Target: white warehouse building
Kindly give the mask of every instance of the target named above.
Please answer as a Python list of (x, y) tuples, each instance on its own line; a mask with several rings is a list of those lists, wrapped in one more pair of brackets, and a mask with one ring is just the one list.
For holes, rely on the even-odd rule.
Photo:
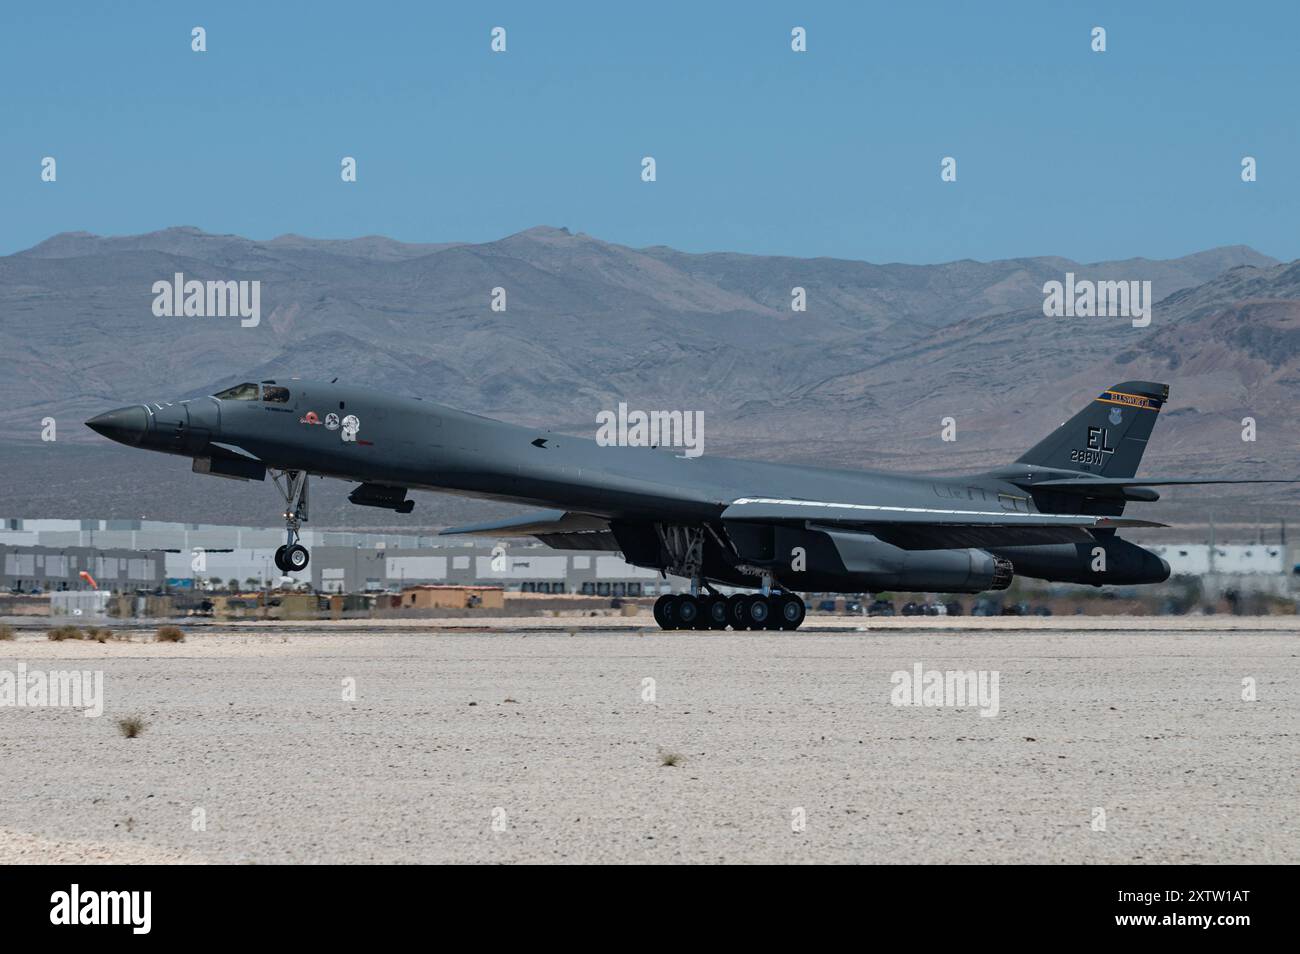
[(1287, 572), (1287, 548), (1279, 544), (1168, 544), (1148, 548), (1169, 563), (1172, 575), (1245, 574), (1279, 574)]
[[(606, 551), (555, 551), (532, 539), (442, 538), (430, 535), (303, 529), (300, 541), (312, 551), (308, 569), (288, 575), (325, 593), (394, 590), (409, 584), (493, 584), (517, 591), (612, 596), (642, 596), (687, 589), (687, 581), (630, 565), (619, 554)], [(0, 519), (0, 545), (18, 551), (5, 559), (22, 569), (24, 559), (36, 566), (35, 548), (83, 548), (91, 560), (97, 552), (140, 556), (138, 563), (163, 564), (149, 581), (133, 580), (128, 588), (153, 587), (166, 580), (173, 587), (198, 586), (210, 580), (271, 583), (283, 576), (272, 563), (275, 549), (284, 542), (284, 531), (276, 529), (131, 520)], [(126, 582), (106, 573), (108, 584)], [(73, 589), (82, 586), (72, 573)]]

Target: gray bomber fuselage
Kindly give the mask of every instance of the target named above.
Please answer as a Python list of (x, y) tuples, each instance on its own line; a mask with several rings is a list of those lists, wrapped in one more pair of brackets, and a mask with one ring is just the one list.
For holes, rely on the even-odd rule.
[(1116, 527), (1144, 522), (1118, 519), (1126, 499), (1155, 500), (1155, 492), (1106, 475), (1111, 463), (1132, 473), (1167, 388), (1147, 382), (1130, 382), (1112, 389), (1002, 471), (962, 477), (863, 472), (685, 454), (680, 448), (606, 446), (594, 440), (496, 421), (428, 401), (339, 384), (292, 380), (240, 384), (215, 396), (117, 409), (87, 423), (98, 432), (125, 444), (195, 458), (195, 470), (220, 476), (285, 480), (289, 545), (305, 515), (306, 474), (360, 483), (348, 498), (358, 504), (409, 513), (408, 490), (440, 491), (550, 509), (522, 520), (449, 531), (535, 536), (556, 548), (619, 549), (630, 562), (705, 581), (803, 590), (969, 592), (1007, 587), (1014, 572), (1052, 580), (1095, 583), (1152, 582), (1167, 578), (1168, 566), (1156, 556), (1115, 536)]
[[(172, 432), (183, 411), (214, 440), (240, 446), (278, 470), (302, 470), (339, 479), (474, 496), (521, 504), (583, 511), (613, 518), (681, 520), (713, 520), (736, 499), (758, 495), (930, 508), (968, 504), (1025, 512), (1035, 510), (1031, 497), (1011, 482), (985, 476), (947, 477), (852, 471), (707, 456), (687, 457), (675, 448), (602, 446), (593, 440), (505, 423), (435, 403), (339, 385), (290, 381), (291, 400), (284, 404), (200, 398), (167, 406), (150, 405), (155, 433)], [(323, 422), (329, 413), (356, 416), (361, 424), (353, 441), (343, 441), (340, 429), (301, 422), (310, 412)], [(177, 445), (175, 452), (194, 457), (194, 444)]]

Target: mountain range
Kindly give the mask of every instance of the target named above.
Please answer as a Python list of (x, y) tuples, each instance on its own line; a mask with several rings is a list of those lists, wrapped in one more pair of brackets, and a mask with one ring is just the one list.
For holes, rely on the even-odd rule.
[[(932, 471), (976, 470), (1010, 461), (1107, 385), (1136, 377), (1169, 382), (1172, 394), (1143, 463), (1143, 472), (1216, 476), (1300, 476), (1300, 425), (1292, 411), (1300, 389), (1300, 263), (1282, 263), (1244, 246), (1217, 248), (1179, 258), (1080, 263), (1055, 256), (910, 265), (625, 247), (563, 228), (538, 227), (488, 243), (406, 244), (382, 237), (321, 241), (288, 234), (265, 242), (180, 227), (133, 237), (66, 233), (0, 260), (0, 472), (0, 516), (136, 517), (238, 523), (269, 523), (280, 508), (274, 493), (192, 475), (185, 460), (146, 457), (108, 444), (80, 425), (94, 413), (124, 404), (205, 394), (239, 381), (292, 376), (345, 379), (517, 422), (591, 437), (599, 411), (616, 407), (704, 411), (706, 454), (819, 462), (831, 466)], [(1071, 273), (1080, 279), (1150, 281), (1155, 304), (1150, 327), (1136, 328), (1125, 318), (1045, 318), (1043, 285)], [(156, 317), (151, 286), (178, 273), (187, 279), (261, 282), (261, 322), (247, 329), (235, 318)], [(314, 501), (316, 525), (425, 527), (502, 512), (496, 505), (425, 496), (407, 519), (346, 504), (346, 486), (328, 483)], [(1300, 494), (1274, 486), (1219, 500), (1218, 492), (1179, 490), (1167, 514), (1201, 515), (1210, 501), (1238, 520), (1300, 514)], [(40, 441), (43, 418), (57, 421), (57, 441)], [(1245, 417), (1256, 419), (1257, 441), (1240, 440)], [(955, 420), (956, 441), (939, 438), (944, 417)], [(792, 311), (793, 289), (804, 289), (806, 311)], [(496, 288), (505, 290), (505, 311), (491, 309)]]

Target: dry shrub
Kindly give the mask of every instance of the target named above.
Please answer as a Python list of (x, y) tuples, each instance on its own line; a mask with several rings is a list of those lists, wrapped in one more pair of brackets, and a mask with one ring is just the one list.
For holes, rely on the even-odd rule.
[(184, 642), (186, 638), (184, 632), (178, 627), (169, 625), (160, 627), (156, 632), (155, 637), (155, 641), (162, 642)]

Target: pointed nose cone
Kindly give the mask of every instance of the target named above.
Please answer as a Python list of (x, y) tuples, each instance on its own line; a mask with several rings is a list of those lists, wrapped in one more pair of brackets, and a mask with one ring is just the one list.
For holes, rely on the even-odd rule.
[(99, 415), (85, 422), (88, 427), (105, 437), (121, 443), (136, 446), (140, 444), (148, 431), (149, 417), (143, 406), (137, 405), (118, 409)]

